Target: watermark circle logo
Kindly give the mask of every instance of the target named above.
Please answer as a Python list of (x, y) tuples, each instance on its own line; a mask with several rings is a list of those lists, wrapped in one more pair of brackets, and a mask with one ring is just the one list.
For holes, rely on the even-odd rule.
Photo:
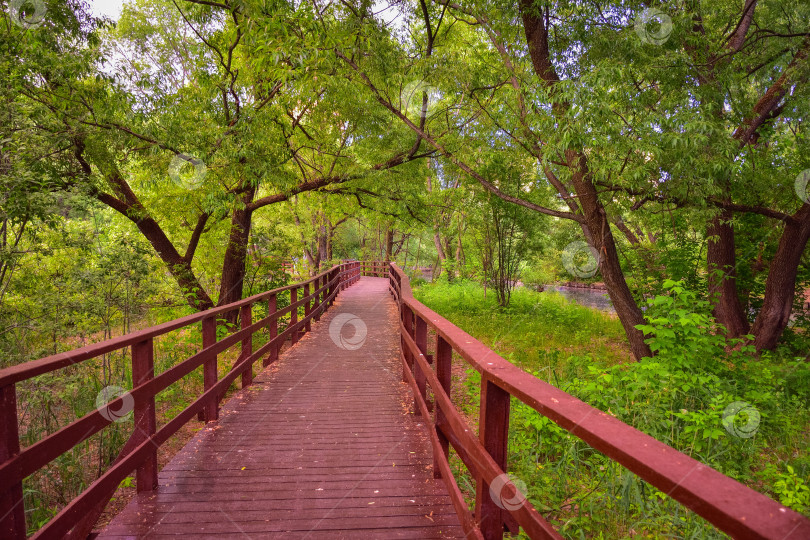
[[(104, 418), (113, 422), (124, 422), (134, 409), (134, 399), (131, 394), (121, 387), (115, 386), (105, 386), (98, 394), (95, 401), (96, 407)], [(120, 407), (116, 409), (110, 406), (110, 402), (119, 398), (123, 398)]]
[(755, 436), (761, 421), (761, 414), (752, 404), (742, 401), (735, 401), (728, 405), (724, 410), (722, 414), (722, 424), (729, 434), (741, 438), (749, 438)]
[(635, 30), (642, 42), (655, 45), (661, 45), (667, 41), (672, 31), (672, 21), (670, 17), (661, 10), (654, 8), (647, 8), (636, 19), (634, 24)]
[(521, 480), (504, 473), (496, 477), (490, 484), (489, 492), (491, 498), (496, 505), (501, 508), (508, 511), (513, 511), (523, 506), (526, 500), (525, 494), (527, 490), (526, 484)]
[(8, 12), (12, 21), (19, 26), (26, 29), (39, 27), (44, 20), (47, 9), (43, 0), (11, 0), (9, 3)]
[[(340, 348), (346, 350), (356, 350), (362, 347), (367, 337), (367, 327), (363, 320), (357, 316), (349, 313), (340, 313), (334, 317), (329, 326), (329, 335), (333, 342)], [(347, 326), (353, 328), (353, 333), (347, 336), (345, 330)]]
[(589, 278), (593, 276), (597, 273), (599, 264), (599, 253), (595, 248), (584, 241), (575, 241), (568, 244), (563, 250), (562, 259), (563, 265), (568, 272), (576, 277), (585, 278)]
[(173, 182), (184, 189), (196, 189), (200, 187), (207, 173), (207, 168), (205, 164), (201, 159), (188, 155), (180, 153), (173, 156), (168, 168), (169, 175)]
[(427, 106), (428, 112), (433, 104), (435, 104), (438, 99), (439, 92), (436, 88), (428, 84), (424, 81), (412, 81), (405, 86), (402, 91), (401, 98), (403, 109), (409, 113), (417, 116), (421, 115), (423, 100), (423, 95), (426, 94), (428, 99)]
[(794, 185), (795, 191), (800, 200), (806, 203), (810, 202), (810, 198), (808, 195), (807, 188), (810, 181), (810, 169), (804, 169), (796, 178)]

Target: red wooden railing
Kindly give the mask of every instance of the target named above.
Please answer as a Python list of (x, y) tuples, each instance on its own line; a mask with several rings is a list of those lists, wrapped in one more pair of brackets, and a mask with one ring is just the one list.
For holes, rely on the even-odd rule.
[[(517, 398), (736, 538), (799, 539), (810, 538), (810, 520), (523, 371), (413, 298), (407, 276), (394, 264), (376, 261), (343, 263), (307, 281), (259, 294), (253, 297), (89, 346), (0, 371), (0, 538), (25, 538), (22, 480), (113, 422), (96, 410), (21, 451), (19, 445), (15, 384), (126, 347), (132, 347), (133, 390), (106, 405), (116, 411), (128, 397), (134, 400), (135, 430), (111, 467), (39, 531), (34, 538), (85, 538), (120, 482), (135, 469), (138, 492), (154, 490), (157, 484), (157, 448), (198, 413), (206, 421), (217, 419), (219, 401), (232, 382), (240, 375), (243, 387), (252, 383), (252, 365), (262, 357), (265, 366), (277, 360), (279, 347), (287, 339), (295, 342), (332, 303), (338, 292), (364, 275), (388, 277), (390, 290), (399, 303), (403, 377), (413, 388), (415, 413), (433, 421), (429, 431), (434, 457), (434, 473), (443, 479), (468, 537), (502, 538), (504, 530), (516, 531), (521, 526), (533, 538), (561, 538), (549, 523), (517, 491), (505, 475), (511, 397)], [(451, 362), (453, 351), (482, 374), (478, 438), (450, 400)], [(157, 376), (153, 371), (153, 341), (155, 337), (198, 323), (202, 324), (203, 350)], [(202, 365), (205, 391), (188, 407), (158, 430), (155, 419), (155, 395)], [(448, 457), (451, 444), (477, 482), (474, 513), (469, 509), (451, 473)], [(216, 317), (240, 309), (241, 330), (216, 341)], [(240, 342), (240, 354), (232, 369), (218, 378), (216, 356)], [(252, 335), (266, 327), (269, 331), (269, 342), (253, 352)], [(267, 301), (269, 316), (252, 323), (252, 306)], [(499, 484), (501, 498), (518, 504), (499, 505), (490, 495), (490, 484)], [(277, 310), (277, 295), (286, 291), (290, 296), (290, 306)], [(428, 354), (428, 327), (435, 331), (434, 354)], [(288, 313), (291, 318), (280, 334), (278, 320)], [(426, 398), (428, 385), (434, 397), (435, 415), (431, 418), (432, 405)], [(298, 310), (302, 305), (306, 314), (298, 321)]]
[[(265, 292), (237, 302), (191, 315), (103, 342), (0, 370), (0, 538), (17, 540), (26, 537), (22, 481), (26, 478), (112, 423), (101, 409), (90, 413), (24, 449), (20, 449), (16, 395), (16, 384), (40, 375), (62, 369), (114, 351), (131, 347), (133, 390), (107, 403), (107, 410), (120, 411), (126, 399), (134, 403), (134, 431), (110, 468), (36, 533), (33, 538), (66, 538), (85, 539), (119, 484), (135, 469), (137, 492), (154, 490), (157, 486), (157, 449), (185, 424), (197, 416), (206, 421), (218, 419), (219, 402), (233, 381), (239, 376), (243, 387), (251, 384), (254, 363), (262, 358), (265, 366), (275, 361), (282, 343), (289, 338), (294, 344), (333, 302), (339, 291), (358, 280), (361, 272), (361, 263), (347, 262), (336, 266), (306, 281)], [(202, 351), (155, 376), (153, 361), (153, 342), (155, 337), (199, 323), (202, 327)], [(156, 424), (155, 395), (202, 366), (204, 387), (202, 394), (190, 405), (158, 430)], [(239, 309), (241, 329), (217, 342), (216, 318)], [(217, 371), (217, 356), (238, 343), (241, 347), (238, 358), (231, 369), (220, 377)], [(268, 302), (268, 316), (252, 323), (252, 308), (260, 302)], [(259, 330), (269, 329), (269, 340), (254, 352), (252, 338)], [(277, 297), (289, 291), (291, 305), (277, 310)], [(279, 333), (279, 318), (290, 315), (286, 328)], [(304, 306), (304, 317), (298, 320), (298, 310)]]
[[(518, 368), (474, 338), (414, 299), (407, 276), (394, 263), (388, 271), (390, 290), (399, 303), (401, 318), (401, 355), (404, 379), (413, 389), (415, 413), (430, 421), (431, 404), (426, 401), (426, 387), (430, 387), (435, 401), (435, 413), (429, 431), (434, 457), (434, 474), (444, 480), (467, 536), (489, 540), (502, 538), (505, 529), (516, 533), (519, 525), (533, 538), (562, 538), (547, 520), (521, 495), (505, 474), (511, 397), (520, 400), (568, 431), (735, 538), (797, 540), (810, 538), (810, 520), (755, 491)], [(451, 359), (454, 351), (481, 374), (479, 432), (477, 437), (450, 399)], [(476, 481), (475, 513), (470, 512), (451, 472), (448, 459), (451, 444)], [(428, 327), (435, 332), (435, 344), (428, 350)], [(489, 491), (493, 482), (501, 499), (499, 505)]]

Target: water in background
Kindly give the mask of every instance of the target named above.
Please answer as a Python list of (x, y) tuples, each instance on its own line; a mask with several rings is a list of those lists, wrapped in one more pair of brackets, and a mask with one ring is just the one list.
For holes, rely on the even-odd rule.
[(606, 291), (594, 289), (578, 288), (554, 285), (550, 285), (545, 287), (545, 291), (551, 291), (556, 292), (562, 295), (566, 298), (581, 305), (610, 312), (615, 312), (611, 302)]

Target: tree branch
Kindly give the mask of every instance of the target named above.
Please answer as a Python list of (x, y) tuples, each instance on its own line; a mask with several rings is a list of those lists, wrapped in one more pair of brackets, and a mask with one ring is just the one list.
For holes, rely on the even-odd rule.
[(360, 76), (364, 83), (373, 93), (377, 101), (391, 112), (411, 129), (447, 158), (451, 162), (478, 182), (488, 191), (505, 200), (547, 215), (581, 222), (582, 216), (567, 212), (550, 209), (505, 193), (487, 180), (466, 163), (455, 157), (455, 155), (433, 137), (429, 135), (412, 122), (396, 107), (386, 98), (382, 94), (376, 86), (355, 62), (336, 49), (335, 54), (355, 71)]

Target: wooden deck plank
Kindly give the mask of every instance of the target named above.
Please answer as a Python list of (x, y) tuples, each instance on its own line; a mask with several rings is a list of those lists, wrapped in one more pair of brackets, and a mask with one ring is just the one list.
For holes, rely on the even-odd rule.
[[(224, 406), (219, 421), (203, 428), (160, 473), (158, 491), (140, 494), (100, 533), (99, 538), (161, 538), (166, 536), (292, 538), (460, 538), (464, 536), (442, 481), (434, 480), (429, 441), (420, 424), (410, 415), (406, 387), (400, 383), (398, 323), (396, 308), (387, 293), (387, 280), (366, 277), (340, 294), (335, 304), (307, 335)], [(356, 315), (368, 329), (365, 342), (354, 351), (339, 347), (330, 336), (330, 324), (341, 312)], [(352, 325), (343, 328), (343, 337), (352, 338)]]

